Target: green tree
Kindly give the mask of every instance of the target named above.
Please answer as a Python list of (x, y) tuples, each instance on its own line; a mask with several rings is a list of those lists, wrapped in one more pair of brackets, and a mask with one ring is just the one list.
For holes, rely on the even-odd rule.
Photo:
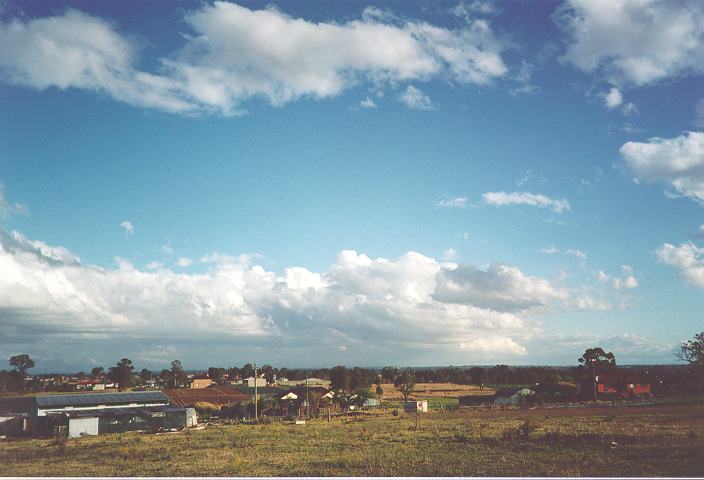
[(102, 378), (102, 377), (104, 373), (104, 368), (102, 367), (95, 367), (91, 369), (91, 376), (92, 378), (97, 379)]
[(12, 356), (9, 360), (10, 365), (15, 367), (16, 370), (19, 377), (19, 390), (23, 392), (25, 388), (25, 380), (27, 371), (35, 366), (35, 363), (28, 354), (20, 354), (18, 355)]
[(413, 370), (407, 369), (398, 374), (398, 375), (394, 380), (394, 384), (397, 390), (398, 390), (402, 393), (405, 403), (408, 399), (408, 396), (413, 392), (415, 385), (415, 375)]
[(152, 372), (148, 369), (147, 368), (143, 368), (140, 373), (139, 375), (140, 379), (144, 382), (151, 380), (152, 380), (153, 376)]
[(588, 348), (583, 355), (578, 360), (579, 364), (588, 372), (592, 385), (593, 399), (596, 403), (597, 400), (597, 377), (599, 373), (613, 369), (616, 367), (616, 363), (614, 354), (610, 352), (606, 352), (600, 347)]
[(127, 358), (122, 358), (117, 364), (116, 366), (110, 368), (107, 375), (110, 380), (118, 384), (118, 389), (123, 390), (129, 388), (133, 385), (133, 374), (134, 366), (131, 360)]

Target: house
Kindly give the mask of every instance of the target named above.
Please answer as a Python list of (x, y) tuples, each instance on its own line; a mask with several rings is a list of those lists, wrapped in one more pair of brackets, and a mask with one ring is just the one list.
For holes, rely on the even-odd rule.
[[(642, 374), (619, 371), (601, 373), (595, 377), (597, 397), (602, 397), (615, 396), (621, 398), (635, 398), (652, 395), (652, 382)], [(591, 398), (591, 385), (584, 384), (583, 391), (587, 396)], [(585, 383), (591, 384), (590, 381)]]
[(415, 401), (405, 401), (403, 405), (404, 407), (404, 412), (411, 413), (428, 413), (428, 404), (427, 400), (417, 400), (419, 401), (413, 400)]
[(497, 390), (494, 397), (494, 404), (499, 405), (520, 405), (526, 403), (531, 397), (535, 395), (535, 391), (527, 388), (517, 387), (511, 388), (502, 388)]
[(256, 387), (265, 387), (267, 386), (267, 382), (265, 378), (261, 378), (261, 377), (255, 379), (255, 377), (249, 377), (245, 379), (243, 379), (243, 384), (247, 386), (247, 387), (254, 388), (256, 383)]
[(190, 381), (189, 388), (194, 389), (206, 388), (210, 386), (215, 383), (212, 379), (208, 378), (195, 378)]

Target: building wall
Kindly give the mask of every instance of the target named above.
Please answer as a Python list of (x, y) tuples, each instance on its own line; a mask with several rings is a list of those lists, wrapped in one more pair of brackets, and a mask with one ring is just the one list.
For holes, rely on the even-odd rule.
[(69, 438), (76, 438), (85, 435), (98, 435), (98, 427), (99, 421), (98, 417), (91, 417), (87, 418), (69, 418)]

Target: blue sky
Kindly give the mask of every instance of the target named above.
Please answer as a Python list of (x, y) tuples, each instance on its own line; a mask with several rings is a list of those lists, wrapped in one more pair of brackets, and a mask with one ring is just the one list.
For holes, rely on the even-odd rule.
[(0, 358), (27, 351), (38, 358), (41, 370), (111, 365), (125, 355), (139, 365), (158, 369), (177, 357), (190, 369), (258, 361), (291, 366), (481, 364), (572, 364), (587, 347), (605, 346), (623, 363), (674, 362), (673, 348), (702, 329), (704, 294), (704, 10), (699, 2), (573, 2), (160, 2), (14, 2), (0, 7), (0, 203)]

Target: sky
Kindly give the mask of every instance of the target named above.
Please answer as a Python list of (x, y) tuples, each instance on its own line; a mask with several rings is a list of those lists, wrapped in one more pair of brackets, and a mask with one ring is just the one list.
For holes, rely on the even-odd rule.
[(573, 365), (586, 348), (600, 346), (614, 353), (619, 364), (673, 363), (678, 345), (704, 329), (704, 4), (698, 1), (617, 0), (390, 2), (334, 1), (215, 2), (27, 1), (0, 5), (0, 359), (30, 352), (40, 372), (107, 367), (128, 356), (138, 368), (164, 368), (174, 358), (193, 369), (258, 362), (288, 367), (470, 365)]

